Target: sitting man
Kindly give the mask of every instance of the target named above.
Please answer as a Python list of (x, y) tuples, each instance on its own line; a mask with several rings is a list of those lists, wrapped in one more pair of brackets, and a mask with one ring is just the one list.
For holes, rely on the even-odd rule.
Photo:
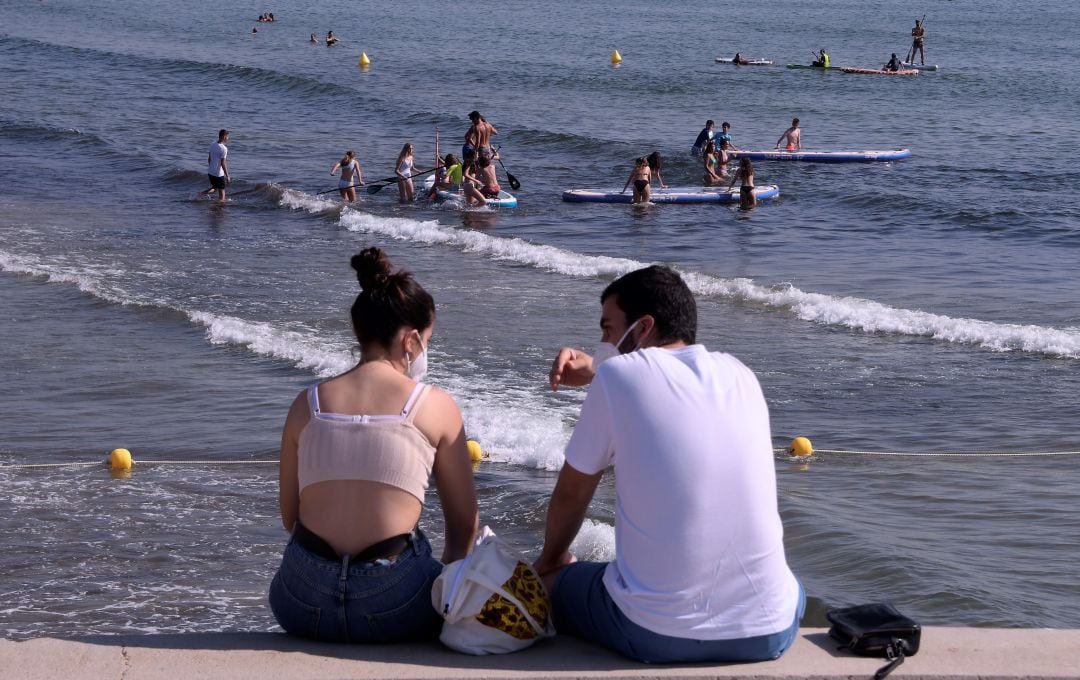
[[(581, 637), (640, 661), (664, 663), (750, 661), (776, 659), (794, 642), (805, 605), (805, 594), (786, 562), (781, 519), (778, 512), (773, 453), (767, 405), (754, 374), (736, 358), (696, 345), (697, 312), (693, 295), (675, 270), (653, 265), (622, 276), (607, 287), (601, 297), (602, 341), (594, 356), (567, 347), (560, 350), (550, 372), (551, 387), (591, 385), (569, 443), (548, 510), (543, 551), (534, 565), (550, 591), (558, 632)], [(615, 560), (609, 563), (579, 562), (568, 552), (606, 468), (615, 466)]]
[(895, 72), (901, 70), (901, 62), (896, 53), (892, 53), (890, 60), (883, 66), (883, 70), (891, 72)]

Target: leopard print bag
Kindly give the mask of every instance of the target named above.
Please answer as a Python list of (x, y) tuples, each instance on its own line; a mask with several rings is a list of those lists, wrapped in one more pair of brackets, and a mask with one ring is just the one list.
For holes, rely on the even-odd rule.
[(440, 638), (443, 643), (456, 651), (476, 655), (508, 653), (526, 648), (542, 638), (554, 635), (548, 594), (540, 578), (530, 565), (511, 552), (486, 525), (481, 531), (476, 545), (470, 555), (446, 566), (433, 585), (432, 604), (445, 618)]

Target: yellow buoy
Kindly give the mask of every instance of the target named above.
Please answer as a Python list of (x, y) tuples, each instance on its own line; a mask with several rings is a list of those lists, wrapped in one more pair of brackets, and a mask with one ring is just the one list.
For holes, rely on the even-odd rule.
[(479, 443), (474, 440), (467, 440), (467, 448), (469, 455), (470, 461), (475, 463), (481, 461), (483, 457), (483, 453)]
[(617, 49), (613, 51), (613, 52), (610, 58), (610, 63), (616, 65), (621, 63), (622, 59), (621, 55)]
[(367, 67), (371, 65), (371, 61), (366, 54), (366, 52), (362, 52), (360, 56), (358, 64), (363, 67)]
[(111, 470), (131, 470), (133, 463), (132, 457), (129, 450), (122, 448), (117, 448), (110, 453), (108, 461)]
[(813, 449), (811, 441), (807, 437), (800, 436), (793, 439), (787, 453), (794, 457), (804, 457), (809, 456), (813, 453)]

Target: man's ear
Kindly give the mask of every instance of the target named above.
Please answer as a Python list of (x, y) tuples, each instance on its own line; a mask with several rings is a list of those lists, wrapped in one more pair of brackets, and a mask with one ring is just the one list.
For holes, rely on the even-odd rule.
[[(653, 346), (659, 344), (656, 335), (656, 322), (654, 317), (648, 313), (638, 319), (638, 337), (636, 344), (643, 347), (648, 346)], [(651, 343), (647, 346), (645, 342)]]

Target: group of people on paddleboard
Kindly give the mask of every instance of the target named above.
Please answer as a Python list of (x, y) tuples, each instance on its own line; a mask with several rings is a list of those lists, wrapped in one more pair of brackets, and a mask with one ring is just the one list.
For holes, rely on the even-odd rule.
[[(923, 19), (917, 19), (911, 31), (912, 45), (907, 54), (905, 59), (900, 59), (896, 53), (892, 53), (890, 60), (880, 70), (892, 72), (902, 70), (906, 67), (914, 67), (914, 60), (917, 52), (920, 60), (920, 65), (925, 66), (925, 51), (924, 46), (925, 38), (924, 15)], [(821, 48), (814, 56), (811, 66), (819, 68), (833, 68), (831, 64), (831, 58), (825, 48)], [(733, 63), (746, 64), (751, 63), (740, 56), (742, 54), (737, 52)]]
[[(476, 110), (469, 114), (471, 125), (465, 136), (460, 158), (453, 153), (437, 157), (436, 168), (419, 172), (414, 166), (414, 145), (406, 142), (397, 156), (394, 166), (394, 176), (379, 183), (395, 182), (399, 192), (399, 203), (412, 203), (416, 194), (413, 177), (431, 172), (435, 172), (435, 179), (427, 197), (435, 199), (437, 192), (459, 194), (467, 206), (484, 206), (490, 200), (499, 198), (501, 190), (494, 164), (499, 155), (491, 143), (491, 137), (499, 131)], [(362, 170), (353, 150), (348, 150), (342, 159), (331, 167), (330, 174), (335, 175), (340, 171), (338, 191), (343, 201), (350, 203), (357, 199), (356, 188), (363, 185)]]

